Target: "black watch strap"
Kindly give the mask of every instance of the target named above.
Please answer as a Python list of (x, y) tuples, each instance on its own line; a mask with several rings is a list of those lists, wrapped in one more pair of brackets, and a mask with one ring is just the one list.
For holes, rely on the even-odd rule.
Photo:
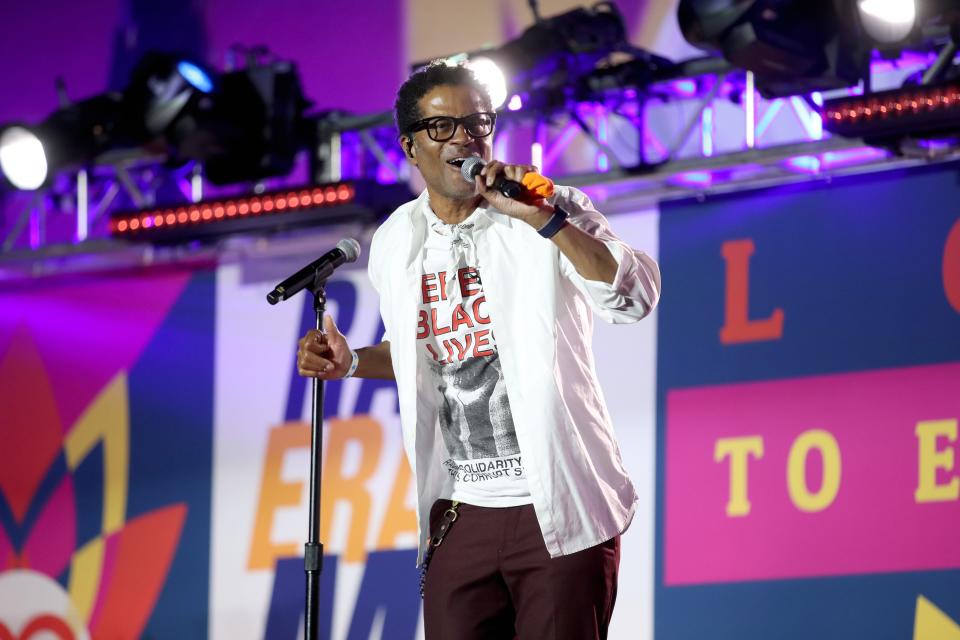
[(543, 227), (538, 230), (539, 235), (548, 239), (556, 235), (566, 222), (569, 214), (559, 206), (555, 206), (553, 215), (550, 219)]

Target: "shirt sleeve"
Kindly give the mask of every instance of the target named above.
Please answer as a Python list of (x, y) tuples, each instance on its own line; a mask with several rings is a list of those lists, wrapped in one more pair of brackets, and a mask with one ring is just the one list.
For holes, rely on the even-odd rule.
[(568, 222), (604, 243), (618, 264), (617, 272), (612, 283), (586, 279), (578, 273), (571, 261), (561, 251), (560, 258), (561, 273), (583, 293), (594, 311), (604, 320), (611, 323), (628, 323), (635, 322), (646, 316), (655, 308), (660, 296), (661, 281), (659, 268), (655, 260), (643, 252), (632, 248), (621, 240), (613, 233), (607, 220), (594, 206), (586, 194), (575, 188), (558, 186), (554, 203), (569, 213)]

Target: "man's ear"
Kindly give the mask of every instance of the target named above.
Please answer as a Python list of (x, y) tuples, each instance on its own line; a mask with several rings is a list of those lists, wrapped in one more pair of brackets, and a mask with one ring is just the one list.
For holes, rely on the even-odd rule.
[(400, 137), (400, 143), (406, 157), (412, 162), (416, 164), (414, 143), (412, 138), (405, 135)]

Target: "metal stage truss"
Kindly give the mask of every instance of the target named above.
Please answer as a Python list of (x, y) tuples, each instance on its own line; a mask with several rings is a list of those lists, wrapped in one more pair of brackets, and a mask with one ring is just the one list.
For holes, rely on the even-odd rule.
[[(613, 76), (576, 95), (513, 97), (501, 111), (493, 155), (536, 165), (560, 183), (586, 188), (604, 212), (615, 213), (640, 210), (666, 198), (707, 197), (711, 194), (911, 166), (957, 159), (955, 147), (917, 147), (915, 153), (895, 155), (854, 140), (826, 135), (818, 109), (825, 96), (816, 94), (765, 101), (754, 88), (752, 74), (733, 69), (719, 59), (701, 59), (682, 64), (677, 78), (636, 87)], [(109, 236), (108, 221), (114, 213), (158, 206), (171, 207), (202, 201), (206, 197), (237, 197), (270, 190), (351, 179), (371, 179), (382, 183), (415, 182), (396, 142), (391, 112), (360, 116), (326, 112), (315, 117), (317, 144), (299, 155), (297, 168), (287, 178), (219, 187), (206, 183), (201, 165), (166, 166), (165, 159), (138, 151), (101, 156), (94, 165), (60, 176), (45, 190), (29, 194), (4, 193), (9, 225), (0, 232), (0, 282), (68, 270), (109, 268), (216, 255), (228, 242), (186, 245), (157, 249)], [(873, 63), (871, 83), (875, 90), (900, 85), (904, 79), (931, 66), (935, 53)], [(266, 229), (257, 236), (258, 247), (282, 237)]]

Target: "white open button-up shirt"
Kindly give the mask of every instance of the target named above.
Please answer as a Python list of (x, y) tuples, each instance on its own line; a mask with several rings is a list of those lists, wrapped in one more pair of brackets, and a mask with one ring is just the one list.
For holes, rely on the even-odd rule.
[[(541, 238), (532, 227), (491, 207), (482, 207), (476, 231), (476, 256), (500, 358), (532, 500), (547, 549), (552, 558), (589, 548), (627, 530), (639, 499), (625, 470), (595, 371), (592, 349), (592, 312), (612, 323), (636, 322), (652, 311), (659, 299), (660, 275), (656, 261), (620, 241), (583, 191), (559, 185), (550, 201), (568, 211), (570, 223), (604, 242), (619, 264), (613, 284), (584, 280), (553, 242)], [(435, 500), (449, 493), (451, 479), (441, 464), (448, 456), (437, 418), (437, 403), (416, 348), (418, 299), (427, 226), (424, 210), (430, 206), (427, 193), (395, 210), (373, 236), (368, 271), (379, 300), (397, 384), (405, 450), (417, 482), (420, 563), (427, 533), (430, 509)]]

